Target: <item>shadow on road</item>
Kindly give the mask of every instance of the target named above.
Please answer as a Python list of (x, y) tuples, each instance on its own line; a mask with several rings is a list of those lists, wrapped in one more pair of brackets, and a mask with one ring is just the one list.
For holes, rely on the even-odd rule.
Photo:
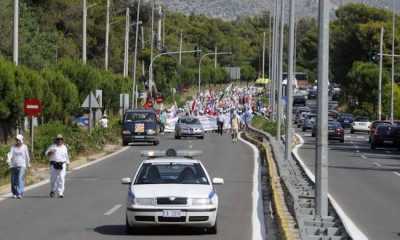
[[(200, 228), (201, 229), (195, 228), (189, 228), (175, 227), (168, 226), (164, 227), (150, 228), (146, 228), (138, 229), (134, 235), (154, 236), (177, 235), (201, 235), (206, 234), (205, 230)], [(100, 226), (95, 228), (94, 231), (102, 235), (116, 236), (120, 236), (129, 235), (126, 231), (125, 225), (106, 225)]]

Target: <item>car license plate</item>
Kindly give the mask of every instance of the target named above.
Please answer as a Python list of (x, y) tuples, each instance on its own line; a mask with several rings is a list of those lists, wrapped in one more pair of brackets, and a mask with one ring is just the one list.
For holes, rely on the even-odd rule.
[(384, 144), (393, 144), (393, 141), (391, 140), (386, 140), (385, 139)]
[(349, 123), (349, 120), (344, 120), (344, 123)]
[(361, 126), (366, 126), (368, 124), (366, 123), (360, 123)]
[(181, 211), (179, 210), (163, 210), (163, 217), (168, 217), (172, 218), (177, 217), (181, 217), (182, 215), (181, 216)]
[(135, 136), (136, 139), (144, 139), (144, 136)]
[(336, 131), (334, 130), (328, 130), (328, 133), (334, 133)]
[(135, 132), (140, 133), (144, 133), (145, 129), (144, 124), (142, 123), (138, 124), (135, 124)]

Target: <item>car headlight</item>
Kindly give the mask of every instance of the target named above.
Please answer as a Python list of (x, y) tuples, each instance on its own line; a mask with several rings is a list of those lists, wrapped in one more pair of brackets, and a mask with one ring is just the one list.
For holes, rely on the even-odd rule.
[(153, 135), (157, 132), (153, 129), (149, 129), (146, 131), (148, 135)]
[(123, 129), (122, 134), (127, 135), (131, 134), (132, 133), (128, 130), (124, 130)]
[(212, 204), (212, 200), (209, 198), (193, 198), (192, 201), (192, 205), (197, 206), (204, 205), (208, 205)]
[(135, 200), (135, 204), (137, 205), (150, 206), (154, 206), (155, 204), (155, 199), (153, 198), (136, 198)]
[(129, 205), (134, 205), (135, 203), (135, 197), (131, 189), (130, 188), (128, 192), (127, 203)]

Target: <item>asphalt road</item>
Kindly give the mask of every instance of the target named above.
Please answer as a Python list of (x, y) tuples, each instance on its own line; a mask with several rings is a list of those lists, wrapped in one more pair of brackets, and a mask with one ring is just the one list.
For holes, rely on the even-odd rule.
[[(329, 192), (335, 199), (345, 212), (368, 238), (372, 240), (400, 240), (400, 235), (400, 152), (396, 149), (383, 149), (371, 150), (368, 141), (368, 134), (364, 133), (351, 134), (346, 132), (344, 144), (337, 141), (329, 141)], [(314, 172), (315, 146), (315, 138), (312, 138), (309, 130), (307, 133), (300, 133), (303, 137), (305, 141), (304, 145), (299, 151), (300, 156), (309, 168)]]
[(125, 234), (125, 203), (127, 192), (127, 186), (119, 184), (122, 177), (129, 177), (133, 175), (140, 161), (139, 150), (155, 149), (151, 146), (131, 146), (125, 151), (101, 162), (83, 169), (71, 172), (67, 177), (65, 199), (52, 199), (48, 197), (49, 189), (47, 185), (26, 192), (23, 200), (6, 199), (0, 203), (0, 240), (45, 240), (49, 239), (66, 240), (94, 239), (98, 240), (105, 239), (203, 239), (246, 240), (251, 239), (252, 231), (251, 220), (252, 212), (253, 156), (251, 148), (244, 144), (232, 144), (229, 136), (218, 136), (211, 134), (206, 136), (205, 140), (174, 140), (172, 136), (163, 137), (157, 149), (166, 149), (172, 147), (179, 149), (196, 149), (203, 150), (204, 154), (200, 157), (212, 177), (223, 177), (226, 184), (217, 187), (220, 199), (219, 219), (218, 223), (219, 231), (217, 235), (209, 235), (185, 229), (155, 229), (140, 235), (130, 236)]

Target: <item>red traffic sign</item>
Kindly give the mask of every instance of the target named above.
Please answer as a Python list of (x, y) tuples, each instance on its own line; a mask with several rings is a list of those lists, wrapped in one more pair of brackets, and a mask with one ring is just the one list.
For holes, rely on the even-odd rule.
[(41, 101), (38, 99), (33, 98), (31, 99), (25, 99), (24, 104), (24, 111), (26, 115), (30, 117), (34, 117), (38, 116), (41, 112), (42, 110), (41, 105)]

